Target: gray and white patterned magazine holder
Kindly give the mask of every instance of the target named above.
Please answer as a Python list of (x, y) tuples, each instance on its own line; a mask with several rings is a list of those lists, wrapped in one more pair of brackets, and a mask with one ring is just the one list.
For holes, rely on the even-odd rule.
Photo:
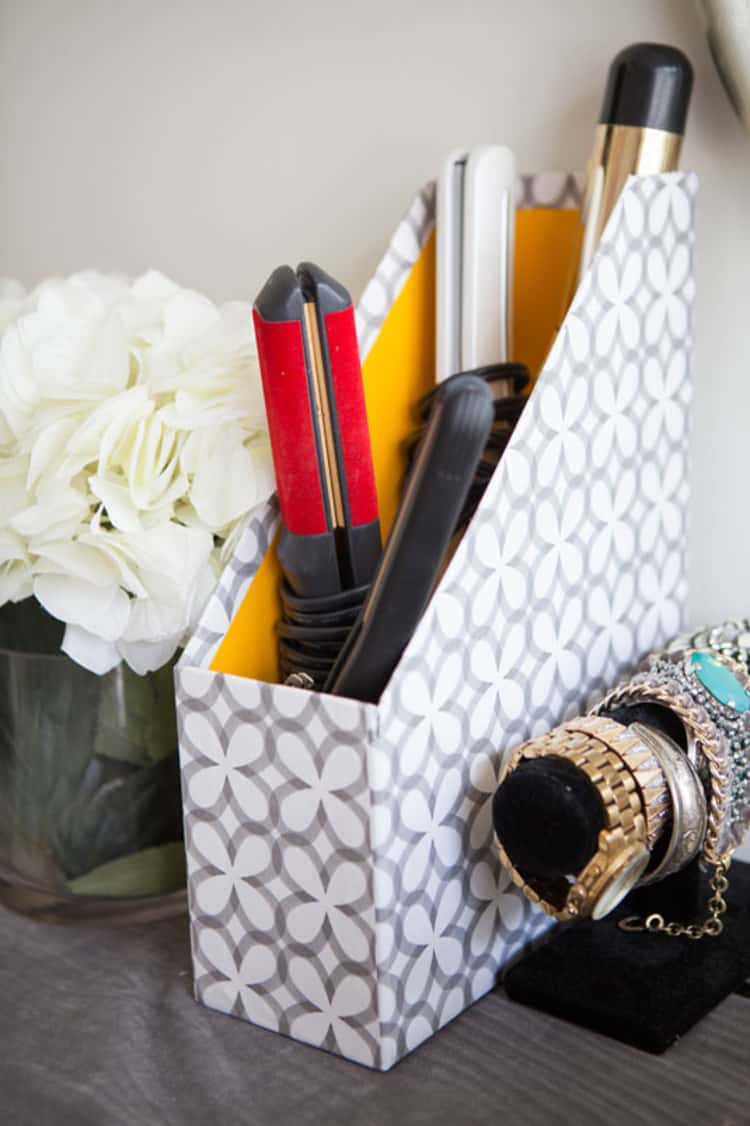
[[(268, 546), (278, 519), (274, 502), (255, 512), (176, 673), (195, 992), (201, 1003), (384, 1071), (494, 986), (499, 970), (550, 923), (509, 882), (491, 848), (490, 802), (502, 754), (521, 740), (556, 724), (653, 647), (675, 635), (684, 624), (689, 380), (691, 329), (694, 174), (676, 173), (629, 181), (485, 496), (378, 706), (213, 672), (209, 663)], [(357, 310), (360, 344), (366, 353), (432, 229), (434, 193), (430, 188), (418, 194)], [(566, 204), (575, 190), (575, 178), (541, 175), (522, 180), (522, 205)]]

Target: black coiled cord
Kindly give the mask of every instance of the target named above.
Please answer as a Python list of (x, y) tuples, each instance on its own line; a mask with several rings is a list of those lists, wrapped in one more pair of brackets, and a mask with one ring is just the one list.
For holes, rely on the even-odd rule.
[[(504, 451), (526, 403), (526, 398), (522, 393), (530, 381), (530, 375), (526, 365), (520, 363), (508, 362), (483, 366), (463, 374), (471, 374), (483, 379), (492, 387), (494, 400), (494, 421), (492, 430), (456, 526), (456, 532), (461, 531), (467, 526), (474, 514)], [(407, 479), (434, 399), (458, 375), (454, 375), (431, 389), (419, 402), (418, 407), (421, 424), (408, 441)]]

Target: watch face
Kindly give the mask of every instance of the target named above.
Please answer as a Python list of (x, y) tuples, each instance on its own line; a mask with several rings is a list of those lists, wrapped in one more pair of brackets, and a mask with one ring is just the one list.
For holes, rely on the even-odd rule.
[(603, 889), (592, 908), (591, 917), (595, 920), (599, 920), (611, 912), (634, 887), (643, 874), (649, 862), (649, 853), (644, 849), (628, 862), (618, 871), (614, 873)]

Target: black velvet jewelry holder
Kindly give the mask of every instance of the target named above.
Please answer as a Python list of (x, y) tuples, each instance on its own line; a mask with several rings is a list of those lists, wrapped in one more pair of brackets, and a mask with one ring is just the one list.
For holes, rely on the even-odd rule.
[(682, 872), (662, 882), (632, 892), (612, 915), (600, 921), (583, 920), (558, 929), (551, 938), (510, 969), (503, 980), (508, 997), (653, 1053), (662, 1053), (731, 992), (739, 991), (750, 975), (750, 864), (735, 862), (730, 868), (724, 931), (718, 936), (694, 940), (657, 933), (620, 931), (616, 922), (623, 917), (658, 912), (670, 921), (702, 922), (707, 916), (708, 876), (695, 862)]

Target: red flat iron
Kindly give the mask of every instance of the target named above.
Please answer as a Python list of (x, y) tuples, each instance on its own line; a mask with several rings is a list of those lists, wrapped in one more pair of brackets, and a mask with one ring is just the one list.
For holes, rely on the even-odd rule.
[(283, 527), (277, 550), (288, 588), (297, 596), (317, 598), (369, 586), (382, 552), (377, 499), (352, 302), (348, 290), (313, 263), (301, 263), (295, 272), (289, 265), (276, 268), (256, 299), (253, 315)]

